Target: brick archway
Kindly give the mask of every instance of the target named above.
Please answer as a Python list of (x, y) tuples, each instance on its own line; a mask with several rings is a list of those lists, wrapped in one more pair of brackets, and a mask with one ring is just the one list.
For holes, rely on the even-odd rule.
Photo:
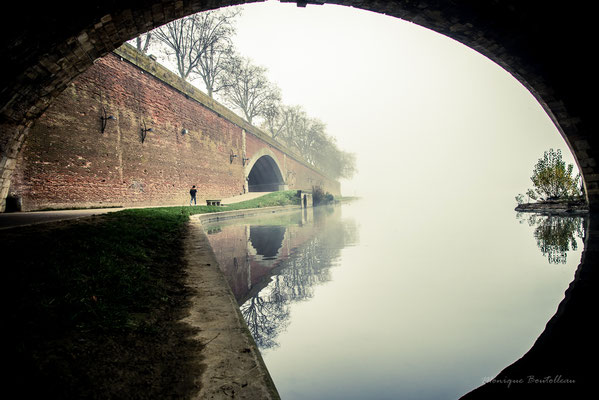
[(244, 171), (247, 186), (245, 191), (252, 192), (261, 192), (283, 190), (287, 188), (284, 178), (285, 173), (278, 161), (276, 155), (269, 148), (263, 148), (251, 155), (250, 162), (245, 166)]

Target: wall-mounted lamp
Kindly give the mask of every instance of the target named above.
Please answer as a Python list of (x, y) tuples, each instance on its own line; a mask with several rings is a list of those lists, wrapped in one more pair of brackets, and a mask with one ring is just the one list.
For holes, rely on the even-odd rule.
[(188, 133), (189, 131), (186, 129), (182, 129), (181, 132), (182, 135), (184, 135)]
[(106, 127), (107, 121), (108, 120), (115, 120), (117, 119), (113, 116), (112, 115), (108, 116), (104, 107), (102, 107), (102, 114), (100, 118), (101, 120), (101, 133), (104, 133)]
[(242, 165), (245, 166), (247, 162), (248, 163), (250, 159), (250, 158), (243, 157), (242, 160)]
[(143, 123), (143, 128), (141, 128), (141, 141), (143, 144), (147, 135), (147, 132), (153, 132), (153, 128), (146, 128), (146, 125), (144, 120)]
[(232, 163), (234, 158), (238, 157), (237, 155), (232, 152), (234, 151), (231, 151), (230, 158), (230, 163)]

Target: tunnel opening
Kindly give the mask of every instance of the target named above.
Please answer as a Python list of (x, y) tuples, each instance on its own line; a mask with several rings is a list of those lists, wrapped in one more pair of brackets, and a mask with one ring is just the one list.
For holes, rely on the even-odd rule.
[(252, 168), (248, 176), (248, 192), (270, 192), (282, 190), (285, 190), (285, 184), (280, 170), (277, 164), (273, 158), (267, 155), (264, 155), (258, 159)]

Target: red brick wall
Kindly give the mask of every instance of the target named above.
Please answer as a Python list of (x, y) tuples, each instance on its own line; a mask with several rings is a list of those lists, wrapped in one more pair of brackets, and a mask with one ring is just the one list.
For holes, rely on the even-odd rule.
[[(147, 73), (111, 54), (100, 60), (71, 84), (35, 124), (25, 142), (10, 191), (21, 196), (24, 210), (50, 207), (116, 205), (152, 205), (187, 204), (189, 187), (194, 184), (199, 187), (198, 200), (212, 197), (223, 198), (243, 192), (243, 168), (239, 162), (229, 163), (231, 149), (238, 155), (241, 148), (241, 129)], [(101, 133), (101, 119), (102, 107), (117, 120), (107, 121), (105, 132)], [(145, 141), (141, 142), (141, 128), (144, 122), (155, 131), (148, 132)], [(180, 132), (185, 128), (190, 132), (184, 135)]]
[(265, 142), (255, 135), (250, 132), (246, 134), (246, 153), (248, 158), (255, 158), (256, 153), (259, 153), (261, 149), (266, 148), (275, 154), (278, 164), (283, 168), (281, 172), (286, 183), (290, 189), (300, 189), (309, 190), (314, 186), (320, 186), (325, 192), (329, 192), (335, 195), (340, 195), (340, 184), (316, 172), (302, 163), (298, 161), (292, 156), (286, 155), (276, 147)]
[[(223, 117), (228, 110), (216, 107), (217, 112), (150, 73), (112, 53), (103, 58), (72, 82), (39, 119), (32, 128), (24, 143), (11, 184), (11, 194), (21, 197), (23, 211), (45, 208), (111, 206), (188, 205), (190, 185), (198, 186), (198, 203), (208, 198), (224, 198), (243, 193), (245, 179), (242, 161), (242, 130), (235, 118)], [(289, 175), (289, 188), (310, 188), (308, 176), (313, 176), (312, 180), (324, 180), (321, 176), (290, 157), (284, 157), (282, 152), (251, 133), (246, 133), (246, 146), (257, 149), (265, 146), (273, 148), (282, 167), (286, 164), (291, 173), (282, 171), (285, 180)], [(103, 108), (117, 119), (107, 121), (105, 132), (101, 133), (101, 118)], [(143, 122), (154, 132), (148, 132), (144, 142), (140, 141)], [(338, 193), (338, 183), (332, 182), (330, 193)], [(230, 163), (230, 152), (239, 155)]]

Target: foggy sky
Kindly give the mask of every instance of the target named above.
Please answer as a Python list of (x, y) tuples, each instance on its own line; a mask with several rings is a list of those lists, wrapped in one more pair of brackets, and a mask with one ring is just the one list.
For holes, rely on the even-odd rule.
[(407, 195), (441, 196), (449, 201), (489, 196), (511, 199), (531, 186), (530, 179), (535, 162), (550, 148), (561, 148), (567, 163), (574, 163), (566, 144), (548, 116), (530, 93), (505, 70), (475, 51), (451, 39), (411, 23), (391, 17), (347, 7), (328, 5), (299, 8), (294, 5), (270, 1), (242, 6), (244, 14), (238, 19), (235, 46), (242, 55), (248, 56), (257, 64), (267, 67), (269, 78), (281, 88), (285, 105), (302, 105), (310, 116), (326, 122), (328, 133), (336, 138), (340, 148), (357, 154), (359, 172), (351, 181), (342, 181), (342, 194), (347, 195)]

